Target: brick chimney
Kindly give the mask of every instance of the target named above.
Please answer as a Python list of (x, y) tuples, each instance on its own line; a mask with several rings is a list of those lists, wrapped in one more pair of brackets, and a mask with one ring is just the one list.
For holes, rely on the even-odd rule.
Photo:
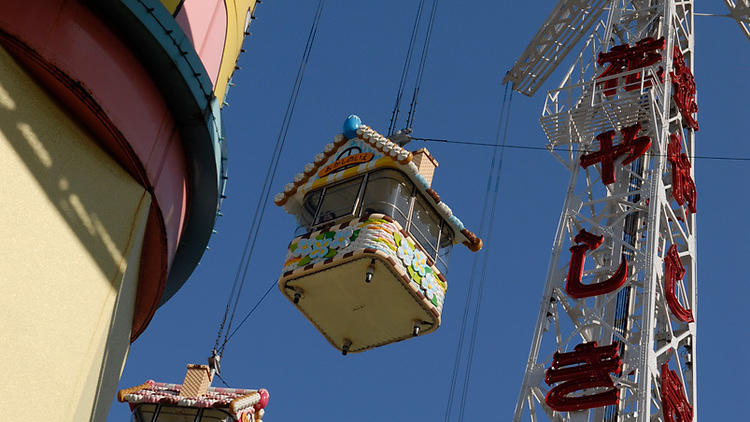
[(197, 398), (205, 394), (212, 381), (210, 370), (208, 365), (187, 364), (187, 372), (180, 391), (180, 396), (190, 398)]
[(430, 186), (433, 179), (433, 175), (436, 167), (438, 167), (438, 162), (430, 153), (425, 147), (413, 152), (413, 158), (412, 162), (416, 165), (419, 171), (420, 175), (422, 175)]

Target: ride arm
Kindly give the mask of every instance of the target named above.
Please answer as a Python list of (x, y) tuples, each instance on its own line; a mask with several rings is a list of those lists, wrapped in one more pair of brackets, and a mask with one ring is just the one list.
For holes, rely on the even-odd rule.
[(528, 96), (532, 96), (569, 53), (572, 49), (589, 30), (603, 12), (608, 0), (560, 0), (542, 26), (511, 69), (504, 78), (503, 83), (512, 82), (514, 90)]

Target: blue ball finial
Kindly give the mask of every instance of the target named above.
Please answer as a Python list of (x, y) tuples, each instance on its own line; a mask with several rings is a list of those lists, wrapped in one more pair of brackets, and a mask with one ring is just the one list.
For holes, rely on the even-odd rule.
[(349, 115), (345, 121), (343, 125), (343, 132), (345, 136), (349, 139), (357, 137), (356, 131), (362, 124), (361, 119), (356, 115)]

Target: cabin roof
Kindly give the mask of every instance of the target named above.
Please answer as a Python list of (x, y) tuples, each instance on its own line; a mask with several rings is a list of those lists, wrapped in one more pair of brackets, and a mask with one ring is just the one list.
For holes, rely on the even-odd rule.
[[(275, 204), (282, 207), (290, 214), (296, 215), (300, 213), (305, 194), (339, 180), (344, 180), (380, 168), (393, 168), (401, 171), (412, 181), (427, 200), (448, 224), (452, 228), (455, 235), (455, 243), (462, 243), (474, 252), (482, 248), (482, 240), (472, 232), (465, 228), (461, 220), (456, 217), (449, 206), (443, 202), (435, 190), (430, 187), (430, 183), (421, 175), (417, 166), (413, 161), (413, 153), (396, 144), (363, 123), (356, 131), (356, 137), (348, 138), (343, 134), (336, 135), (333, 142), (325, 145), (323, 152), (316, 155), (313, 162), (305, 165), (303, 171), (297, 174), (292, 181), (284, 186), (284, 190), (274, 196)], [(358, 139), (378, 153), (379, 158), (326, 176), (319, 176), (331, 163), (331, 158), (353, 139)], [(433, 156), (428, 157), (434, 161)]]
[(180, 407), (201, 408), (216, 408), (226, 411), (239, 422), (244, 414), (253, 415), (264, 406), (263, 395), (267, 402), (268, 392), (264, 389), (255, 390), (251, 389), (228, 388), (208, 387), (207, 393), (197, 398), (183, 397), (179, 395), (182, 388), (181, 384), (162, 383), (149, 380), (141, 385), (119, 391), (117, 397), (120, 402), (128, 402), (132, 407), (137, 404), (146, 403), (160, 404)]

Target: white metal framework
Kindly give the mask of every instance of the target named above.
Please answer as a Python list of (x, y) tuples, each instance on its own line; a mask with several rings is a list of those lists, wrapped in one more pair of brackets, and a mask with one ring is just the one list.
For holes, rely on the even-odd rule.
[(548, 18), (506, 76), (503, 83), (512, 82), (515, 90), (529, 96), (533, 95), (571, 50), (590, 29), (602, 13), (608, 0), (560, 0), (557, 4)]
[(737, 21), (737, 22), (745, 36), (750, 40), (750, 0), (737, 0), (736, 4), (735, 0), (724, 0), (725, 4), (728, 8), (730, 12), (730, 16)]
[[(547, 93), (541, 120), (552, 153), (570, 172), (570, 183), (553, 244), (553, 250), (527, 365), (513, 421), (697, 421), (696, 360), (696, 270), (695, 193), (692, 168), (697, 112), (693, 103), (693, 0), (609, 0), (607, 19), (577, 23), (578, 27), (593, 28), (576, 60), (558, 88)], [(534, 66), (523, 67), (511, 79), (519, 92), (529, 93), (529, 80), (538, 78)], [(601, 1), (575, 2), (580, 11), (602, 8)], [(554, 12), (543, 28), (556, 27), (558, 18)], [(540, 51), (547, 47), (536, 45), (538, 35), (526, 51)], [(616, 56), (627, 53), (630, 61), (618, 61)], [(556, 10), (571, 2), (560, 1)], [(600, 15), (589, 11), (590, 19)]]

